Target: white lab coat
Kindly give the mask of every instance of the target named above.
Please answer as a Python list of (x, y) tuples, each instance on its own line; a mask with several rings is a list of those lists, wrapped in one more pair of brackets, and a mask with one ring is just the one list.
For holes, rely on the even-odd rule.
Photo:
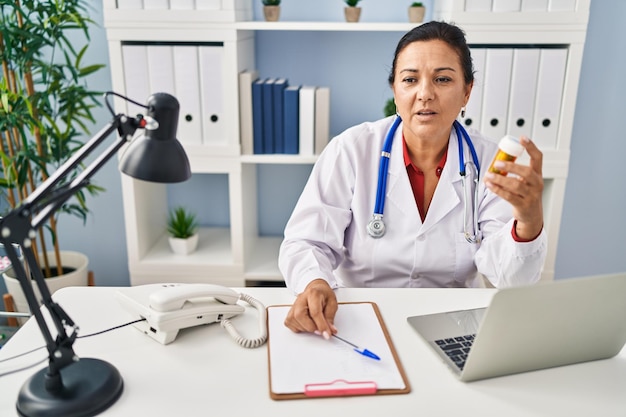
[[(366, 226), (372, 217), (376, 193), (381, 147), (393, 120), (394, 116), (374, 122), (369, 122), (350, 128), (330, 141), (316, 163), (286, 227), (279, 255), (279, 267), (289, 288), (299, 294), (312, 279), (323, 278), (333, 287), (459, 287), (478, 286), (480, 272), (497, 288), (538, 282), (547, 248), (547, 240), (545, 230), (532, 242), (515, 242), (511, 234), (513, 221), (511, 205), (488, 190), (481, 179), (497, 150), (497, 145), (474, 131), (470, 132), (481, 166), (478, 217), (483, 239), (481, 244), (467, 243), (463, 231), (463, 191), (459, 167), (458, 144), (454, 128), (450, 137), (447, 159), (424, 222), (420, 218), (403, 160), (402, 125), (396, 130), (390, 158), (383, 220), (386, 226), (386, 234), (377, 240), (367, 234)], [(464, 142), (465, 161), (471, 160), (468, 148)]]

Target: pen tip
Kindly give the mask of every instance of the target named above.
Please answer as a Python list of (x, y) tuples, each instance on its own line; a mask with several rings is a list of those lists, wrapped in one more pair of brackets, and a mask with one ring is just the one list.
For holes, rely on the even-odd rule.
[(362, 353), (364, 355), (376, 360), (380, 360), (380, 357), (375, 354), (372, 352), (366, 349), (364, 349)]

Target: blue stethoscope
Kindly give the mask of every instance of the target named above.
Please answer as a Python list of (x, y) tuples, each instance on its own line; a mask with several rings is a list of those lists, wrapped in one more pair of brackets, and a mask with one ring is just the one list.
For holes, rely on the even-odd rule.
[[(464, 233), (466, 240), (470, 243), (480, 243), (480, 237), (477, 212), (476, 208), (478, 204), (478, 185), (480, 170), (480, 164), (473, 144), (468, 133), (460, 123), (455, 120), (453, 125), (455, 129), (458, 142), (459, 154), (459, 171), (463, 181), (464, 197)], [(383, 219), (384, 202), (386, 191), (386, 182), (393, 139), (397, 129), (402, 120), (398, 114), (395, 119), (387, 134), (382, 148), (379, 169), (375, 207), (372, 219), (367, 225), (367, 233), (374, 238), (381, 238), (385, 233), (385, 226)], [(463, 138), (471, 153), (472, 161), (465, 162), (463, 148)], [(467, 185), (468, 176), (470, 180)]]

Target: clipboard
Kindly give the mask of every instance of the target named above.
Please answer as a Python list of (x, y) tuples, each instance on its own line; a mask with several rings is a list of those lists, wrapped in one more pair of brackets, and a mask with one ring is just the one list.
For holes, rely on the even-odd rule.
[(377, 305), (372, 302), (340, 302), (334, 323), (339, 329), (339, 335), (376, 353), (381, 359), (377, 361), (354, 352), (351, 347), (335, 338), (327, 340), (318, 335), (307, 333), (295, 333), (284, 326), (284, 319), (292, 305), (276, 305), (267, 307), (268, 349), (268, 370), (270, 397), (275, 400), (282, 400), (342, 396), (404, 394), (411, 392), (410, 385)]

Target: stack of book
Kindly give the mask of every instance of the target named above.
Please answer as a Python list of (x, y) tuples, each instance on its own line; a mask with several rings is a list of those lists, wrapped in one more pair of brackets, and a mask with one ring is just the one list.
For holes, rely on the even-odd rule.
[(256, 70), (246, 70), (239, 74), (240, 129), (242, 150), (242, 154), (295, 154), (310, 156), (319, 154), (329, 141), (330, 91), (328, 87), (300, 85), (290, 85), (287, 78), (261, 78)]

